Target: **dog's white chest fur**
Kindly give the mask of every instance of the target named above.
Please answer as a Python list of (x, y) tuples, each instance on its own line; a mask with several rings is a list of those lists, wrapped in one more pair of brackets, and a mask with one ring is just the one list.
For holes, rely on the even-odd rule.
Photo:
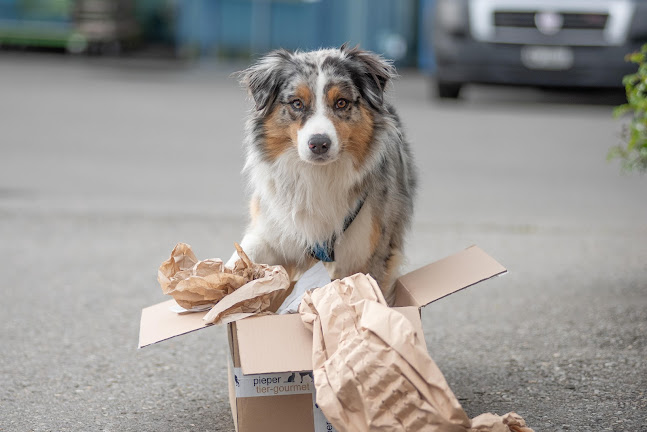
[[(361, 270), (368, 257), (373, 209), (367, 204), (363, 205), (352, 224), (344, 231), (344, 220), (357, 209), (357, 198), (348, 194), (361, 178), (350, 159), (323, 166), (314, 166), (297, 160), (298, 156), (287, 154), (272, 164), (256, 163), (249, 170), (249, 177), (255, 194), (260, 201), (260, 212), (240, 244), (252, 259), (264, 262), (294, 264), (300, 267), (309, 256), (312, 247), (327, 241), (335, 234), (334, 250), (336, 261), (325, 265), (332, 275), (354, 273)], [(227, 265), (232, 265), (237, 257), (235, 253)]]
[(335, 234), (342, 233), (344, 221), (356, 204), (356, 197), (349, 197), (349, 191), (359, 179), (351, 159), (343, 158), (331, 164), (319, 166), (303, 162), (293, 153), (286, 153), (272, 164), (262, 163), (257, 164), (250, 171), (250, 179), (261, 204), (261, 211), (257, 222), (258, 228), (271, 237), (273, 245), (279, 248), (284, 256), (297, 258), (314, 245), (328, 240)]

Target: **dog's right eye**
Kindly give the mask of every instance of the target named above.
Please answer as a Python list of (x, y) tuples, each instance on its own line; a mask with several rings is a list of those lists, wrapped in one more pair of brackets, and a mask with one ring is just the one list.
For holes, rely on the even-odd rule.
[(291, 102), (291, 104), (292, 108), (298, 111), (301, 111), (304, 107), (302, 100), (296, 99)]

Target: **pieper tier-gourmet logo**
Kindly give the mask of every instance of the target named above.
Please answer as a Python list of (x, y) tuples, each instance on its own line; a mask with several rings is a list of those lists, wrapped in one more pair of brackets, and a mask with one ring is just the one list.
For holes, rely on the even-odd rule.
[(234, 374), (233, 376), (235, 388), (236, 398), (259, 397), (302, 394), (311, 394), (313, 406), (314, 426), (315, 432), (337, 432), (330, 422), (329, 423), (321, 409), (316, 402), (316, 392), (313, 375), (312, 371), (263, 374), (243, 375), (241, 368), (233, 368)]
[(261, 377), (252, 379), (256, 393), (271, 393), (275, 395), (282, 394), (293, 394), (293, 392), (302, 393), (311, 393), (312, 391), (311, 385), (312, 378), (309, 383), (303, 383), (303, 377), (301, 377), (301, 382), (298, 384), (294, 383), (295, 373), (294, 373), (286, 380), (281, 379), (285, 377)]
[(312, 372), (297, 372), (266, 374), (243, 375), (240, 368), (234, 368), (234, 380), (236, 388), (236, 397), (249, 397), (306, 394), (313, 394), (315, 390)]

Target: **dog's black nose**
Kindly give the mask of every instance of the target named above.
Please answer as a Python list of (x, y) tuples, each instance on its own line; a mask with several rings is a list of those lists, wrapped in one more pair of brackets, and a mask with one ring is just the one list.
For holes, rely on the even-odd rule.
[(308, 145), (311, 151), (316, 154), (322, 154), (328, 151), (331, 144), (331, 140), (328, 135), (324, 134), (316, 134), (311, 136), (308, 142)]

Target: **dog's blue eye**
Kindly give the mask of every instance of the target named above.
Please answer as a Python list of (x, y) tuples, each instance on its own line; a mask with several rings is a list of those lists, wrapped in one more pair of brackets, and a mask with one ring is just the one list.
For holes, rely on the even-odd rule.
[(302, 110), (304, 106), (302, 101), (298, 99), (296, 99), (291, 102), (291, 105), (293, 109), (300, 111), (298, 110)]

